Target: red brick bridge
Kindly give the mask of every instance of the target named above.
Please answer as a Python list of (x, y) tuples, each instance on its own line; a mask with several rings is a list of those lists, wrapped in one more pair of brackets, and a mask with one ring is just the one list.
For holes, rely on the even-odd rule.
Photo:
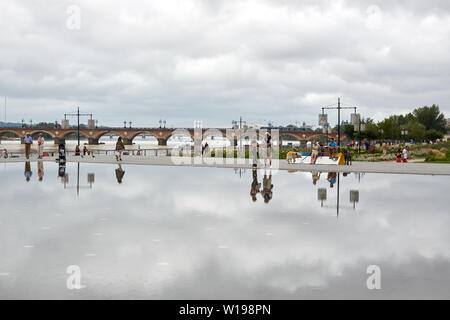
[[(250, 137), (256, 132), (263, 135), (265, 131), (271, 131), (264, 128), (256, 131), (254, 129), (242, 130), (242, 134), (239, 130), (234, 131), (232, 128), (224, 129), (207, 129), (181, 128), (177, 129), (161, 128), (96, 128), (88, 129), (84, 128), (80, 130), (80, 135), (87, 139), (89, 144), (94, 145), (99, 143), (101, 136), (114, 134), (122, 137), (124, 144), (131, 145), (134, 138), (139, 135), (146, 134), (154, 136), (158, 141), (158, 145), (166, 145), (169, 138), (174, 135), (183, 135), (191, 137), (194, 141), (194, 137), (201, 134), (203, 139), (210, 135), (226, 137), (230, 141), (237, 140), (241, 138)], [(39, 133), (46, 133), (54, 139), (55, 144), (64, 143), (68, 135), (77, 133), (77, 129), (73, 128), (63, 129), (59, 128), (53, 129), (32, 127), (34, 128), (0, 128), (0, 137), (5, 134), (11, 133), (21, 139), (22, 143), (28, 132), (35, 138)], [(293, 130), (283, 129), (277, 129), (279, 132), (279, 136), (290, 136), (299, 141), (311, 141), (312, 139), (326, 136), (326, 134), (316, 132), (304, 131), (297, 129)], [(327, 136), (337, 138), (337, 133), (331, 133)], [(341, 133), (341, 138), (345, 138), (345, 135)], [(270, 129), (273, 133), (274, 128)]]

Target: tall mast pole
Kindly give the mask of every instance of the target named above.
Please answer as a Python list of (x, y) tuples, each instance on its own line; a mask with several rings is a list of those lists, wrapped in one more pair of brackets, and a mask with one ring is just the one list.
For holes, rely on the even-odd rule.
[(340, 102), (340, 98), (338, 98), (338, 148), (340, 149), (341, 136), (340, 131), (341, 127), (340, 120), (340, 109), (341, 111)]

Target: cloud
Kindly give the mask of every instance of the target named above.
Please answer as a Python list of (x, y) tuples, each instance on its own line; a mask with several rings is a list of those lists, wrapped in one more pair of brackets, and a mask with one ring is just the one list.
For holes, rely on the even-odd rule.
[[(251, 123), (269, 119), (276, 124), (287, 124), (299, 120), (314, 124), (321, 107), (335, 103), (339, 95), (346, 105), (357, 105), (364, 116), (379, 119), (391, 113), (407, 111), (426, 104), (438, 103), (444, 112), (450, 113), (448, 84), (450, 79), (450, 63), (447, 57), (450, 46), (450, 5), (441, 1), (324, 1), (281, 1), (265, 0), (233, 1), (177, 0), (141, 2), (137, 1), (22, 1), (4, 0), (0, 5), (0, 45), (0, 94), (8, 96), (8, 121), (32, 118), (34, 122), (61, 118), (63, 113), (73, 111), (77, 105), (99, 118), (100, 124), (119, 125), (126, 120), (138, 126), (155, 126), (161, 117), (174, 126), (190, 126), (195, 119), (202, 119), (206, 126), (227, 126), (240, 115)], [(80, 8), (80, 29), (67, 28), (67, 22), (71, 15), (66, 10), (73, 5)]]

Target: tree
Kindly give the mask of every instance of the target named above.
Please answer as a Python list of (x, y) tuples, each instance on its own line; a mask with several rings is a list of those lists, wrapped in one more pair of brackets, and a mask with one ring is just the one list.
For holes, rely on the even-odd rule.
[(408, 131), (408, 137), (414, 140), (415, 141), (420, 141), (424, 139), (425, 137), (425, 130), (426, 132), (425, 126), (417, 121), (412, 121), (407, 124), (406, 128)]
[(384, 139), (392, 140), (396, 140), (400, 139), (401, 134), (401, 130), (398, 122), (399, 116), (389, 116), (391, 117), (387, 118), (380, 122), (378, 124), (379, 129), (383, 130), (382, 133), (381, 137)]
[(434, 129), (430, 129), (425, 132), (425, 138), (429, 141), (434, 141), (438, 139), (442, 139), (444, 135), (443, 134), (443, 133), (438, 131)]
[(355, 135), (354, 126), (352, 125), (344, 125), (343, 128), (343, 132), (347, 137), (349, 139), (353, 140), (355, 139)]
[(434, 129), (445, 134), (446, 130), (446, 122), (445, 115), (440, 112), (438, 105), (433, 104), (431, 107), (425, 106), (424, 107), (415, 109), (413, 112), (414, 117), (416, 121), (425, 126), (425, 129), (428, 130)]

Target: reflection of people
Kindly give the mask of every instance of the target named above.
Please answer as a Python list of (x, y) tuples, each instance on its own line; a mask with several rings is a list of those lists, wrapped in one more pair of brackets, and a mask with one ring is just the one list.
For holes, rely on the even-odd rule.
[(75, 156), (80, 156), (81, 152), (79, 145), (77, 145), (75, 149)]
[(125, 148), (121, 137), (119, 136), (117, 142), (116, 141), (116, 146), (115, 150), (116, 152), (115, 158), (116, 156), (116, 161), (122, 161), (122, 158), (121, 158), (123, 150), (125, 150)]
[(317, 182), (320, 178), (320, 172), (316, 171), (312, 171), (312, 175), (313, 185), (316, 185)]
[(43, 161), (38, 161), (37, 165), (38, 167), (38, 175), (39, 181), (43, 181), (44, 171)]
[(28, 161), (24, 163), (26, 164), (25, 165), (24, 174), (26, 178), (26, 181), (29, 182), (31, 178), (32, 175), (31, 166), (29, 161)]
[(4, 148), (4, 150), (2, 152), (1, 157), (7, 159), (8, 157), (8, 152), (6, 148)]
[(273, 193), (272, 191), (273, 187), (272, 180), (272, 175), (271, 170), (268, 178), (266, 172), (264, 173), (263, 184), (263, 191), (261, 191), (261, 195), (263, 196), (265, 204), (266, 203), (268, 203), (272, 198)]
[(44, 145), (45, 140), (44, 139), (42, 133), (39, 133), (39, 137), (37, 141), (38, 147), (38, 159), (42, 159), (43, 155)]
[(122, 182), (123, 177), (125, 173), (126, 172), (122, 169), (121, 164), (118, 164), (118, 168), (115, 171), (116, 176), (117, 180), (117, 181), (120, 185)]
[(252, 181), (250, 194), (252, 198), (252, 200), (254, 203), (257, 199), (256, 195), (261, 192), (260, 191), (261, 183), (258, 183), (257, 172), (256, 168), (254, 168), (253, 171), (253, 179)]
[(329, 172), (327, 178), (327, 179), (330, 184), (330, 188), (334, 188), (333, 187), (336, 182), (336, 172)]
[(25, 154), (27, 159), (29, 159), (31, 151), (31, 146), (33, 143), (32, 137), (31, 137), (30, 133), (27, 133), (25, 139), (24, 137), (25, 149)]

